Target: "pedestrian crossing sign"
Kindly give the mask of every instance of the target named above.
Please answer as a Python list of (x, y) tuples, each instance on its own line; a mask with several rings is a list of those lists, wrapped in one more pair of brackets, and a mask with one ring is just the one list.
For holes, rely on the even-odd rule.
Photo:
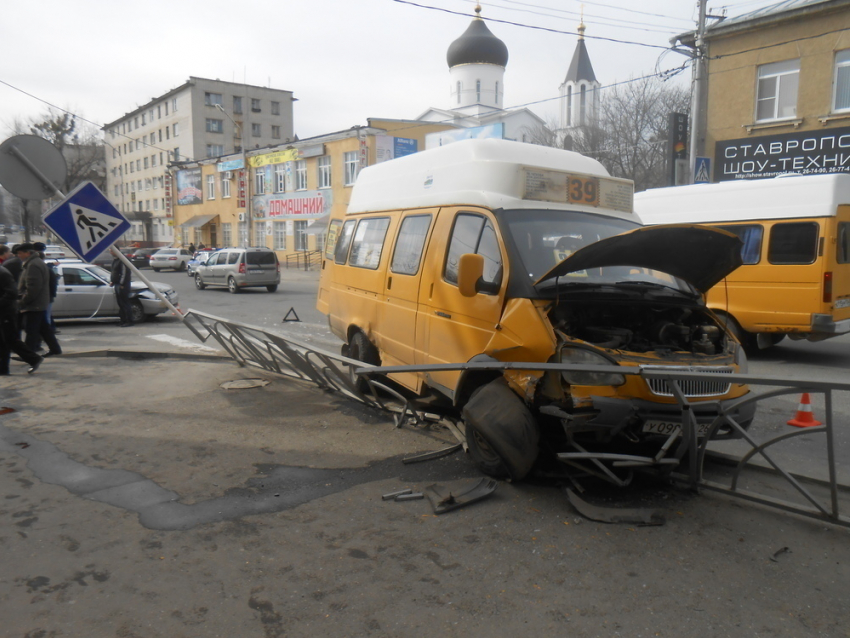
[(85, 182), (79, 186), (62, 202), (49, 211), (43, 218), (43, 223), (52, 231), (79, 257), (84, 261), (91, 262), (110, 246), (130, 228), (131, 224), (111, 203), (101, 191), (91, 182)]
[(711, 182), (711, 159), (707, 157), (695, 157), (694, 178), (694, 184), (709, 183)]

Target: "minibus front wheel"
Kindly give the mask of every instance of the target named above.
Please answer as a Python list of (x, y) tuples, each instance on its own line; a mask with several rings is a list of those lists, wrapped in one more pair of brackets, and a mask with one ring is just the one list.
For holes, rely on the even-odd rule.
[[(350, 337), (347, 354), (348, 358), (357, 360), (371, 366), (381, 366), (380, 356), (376, 347), (371, 343), (366, 335), (361, 330), (356, 330)], [(354, 374), (354, 368), (350, 369), (352, 381), (359, 392), (366, 394), (371, 392), (369, 383), (365, 378)]]
[(499, 378), (475, 390), (463, 409), (462, 413), (466, 428), (466, 437), (473, 463), (485, 474), (500, 479), (520, 480), (525, 477), (531, 469), (539, 453), (539, 427), (531, 412), (519, 396), (511, 390), (504, 378)]

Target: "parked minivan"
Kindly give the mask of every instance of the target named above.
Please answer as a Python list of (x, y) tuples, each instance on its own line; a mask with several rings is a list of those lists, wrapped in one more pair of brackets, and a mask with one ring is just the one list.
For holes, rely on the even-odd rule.
[[(344, 354), (371, 365), (391, 366), (481, 362), (575, 363), (608, 366), (610, 370), (591, 372), (512, 370), (422, 370), (387, 375), (410, 393), (444, 402), (462, 414), (471, 457), (484, 473), (501, 478), (522, 479), (536, 462), (539, 449), (585, 451), (599, 463), (607, 463), (618, 450), (646, 466), (675, 465), (669, 458), (682, 418), (669, 385), (618, 373), (618, 368), (737, 372), (746, 370), (745, 352), (704, 304), (702, 294), (740, 264), (740, 240), (730, 232), (687, 225), (643, 229), (632, 208), (633, 182), (609, 177), (600, 162), (569, 151), (492, 139), (462, 141), (365, 168), (358, 176), (347, 211), (330, 217), (316, 307), (328, 316), (331, 331), (345, 341)], [(725, 382), (680, 382), (703, 432), (723, 408), (745, 427), (753, 420), (754, 407), (730, 408), (730, 402), (749, 393), (747, 386)], [(728, 425), (718, 434), (731, 436)]]
[(745, 347), (764, 349), (779, 343), (786, 335), (795, 340), (819, 341), (850, 332), (850, 174), (826, 174), (822, 175), (786, 175), (770, 179), (750, 180), (654, 189), (635, 195), (635, 208), (646, 224), (695, 223), (726, 229), (742, 239), (742, 266), (707, 292), (707, 306), (725, 320)]
[(213, 253), (206, 262), (195, 266), (195, 283), (198, 290), (203, 290), (209, 286), (218, 286), (227, 287), (230, 292), (235, 294), (248, 287), (264, 287), (270, 292), (275, 292), (280, 282), (280, 266), (275, 252), (267, 248), (226, 248)]

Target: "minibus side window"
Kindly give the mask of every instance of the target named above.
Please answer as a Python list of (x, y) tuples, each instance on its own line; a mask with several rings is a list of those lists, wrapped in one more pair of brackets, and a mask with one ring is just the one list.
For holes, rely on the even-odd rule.
[(771, 264), (813, 264), (816, 258), (819, 229), (818, 224), (813, 222), (796, 222), (794, 223), (776, 223), (771, 230), (768, 252), (768, 259)]
[(456, 217), (448, 251), (444, 275), (446, 281), (456, 285), (458, 280), (458, 267), (460, 255), (471, 253), (481, 254), (485, 261), (483, 279), (484, 283), (500, 285), (502, 276), (502, 259), (495, 231), (490, 221), (479, 215), (461, 213)]
[(396, 274), (415, 275), (418, 271), (424, 246), (431, 220), (431, 215), (415, 215), (406, 217), (402, 222), (398, 235), (391, 265), (391, 271)]
[(356, 222), (355, 220), (351, 220), (344, 223), (335, 251), (335, 264), (345, 264), (347, 258), (348, 252)]
[(379, 265), (383, 246), (390, 220), (388, 217), (361, 219), (354, 234), (349, 260), (350, 266), (376, 270)]
[(763, 226), (754, 224), (752, 225), (719, 226), (719, 228), (737, 235), (743, 243), (741, 254), (743, 264), (748, 265), (759, 263), (763, 236)]
[(329, 259), (333, 259), (337, 240), (339, 236), (339, 230), (342, 225), (342, 221), (338, 219), (331, 221), (327, 233), (325, 245), (325, 258)]
[(838, 232), (837, 263), (850, 263), (850, 223), (846, 222), (841, 222), (838, 226)]

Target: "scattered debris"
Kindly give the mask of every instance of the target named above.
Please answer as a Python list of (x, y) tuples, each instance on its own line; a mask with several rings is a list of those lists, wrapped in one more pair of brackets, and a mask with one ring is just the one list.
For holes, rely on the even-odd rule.
[(664, 514), (659, 510), (644, 508), (612, 508), (593, 505), (583, 500), (570, 488), (566, 488), (566, 493), (571, 504), (581, 515), (590, 520), (607, 523), (620, 523), (644, 525), (663, 525), (666, 521)]
[(427, 487), (425, 491), (433, 507), (435, 514), (441, 514), (470, 504), (488, 497), (496, 490), (497, 480), (486, 478), (482, 478), (470, 486), (468, 482), (459, 489), (451, 491), (444, 486), (436, 484)]
[(406, 487), (405, 489), (394, 492), (389, 493), (382, 495), (382, 500), (386, 501), (387, 500), (393, 500), (397, 497), (403, 495), (412, 493), (412, 489)]
[(14, 445), (21, 447), (23, 449), (29, 448), (30, 444), (26, 442), (19, 442)]
[(409, 493), (403, 494), (396, 496), (394, 500), (398, 501), (419, 500), (424, 498), (424, 494), (418, 492), (416, 493)]
[(411, 464), (434, 459), (449, 455), (459, 450), (464, 446), (460, 443), (450, 446), (449, 446), (449, 447), (402, 459), (403, 464)]
[(224, 389), (248, 389), (262, 387), (269, 385), (270, 381), (266, 379), (254, 378), (249, 378), (245, 379), (240, 379), (229, 381), (222, 383), (220, 387)]
[(775, 552), (769, 557), (771, 561), (776, 562), (778, 562), (777, 557), (782, 554), (785, 553), (789, 553), (791, 552), (790, 548), (786, 546), (781, 548)]

